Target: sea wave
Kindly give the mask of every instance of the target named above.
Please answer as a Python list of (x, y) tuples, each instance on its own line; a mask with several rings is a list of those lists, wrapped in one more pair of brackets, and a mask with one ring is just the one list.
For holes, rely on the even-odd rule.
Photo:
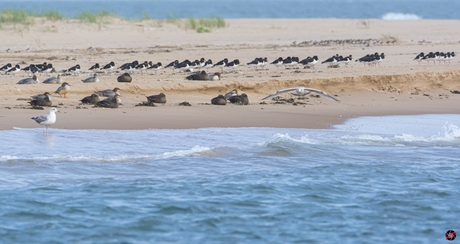
[(85, 156), (83, 155), (78, 156), (62, 155), (55, 155), (48, 157), (44, 156), (34, 157), (25, 157), (6, 155), (0, 155), (0, 162), (9, 161), (9, 160), (42, 161), (47, 160), (72, 162), (73, 161), (83, 161), (106, 162), (130, 162), (133, 160), (158, 160), (165, 159), (173, 157), (182, 157), (199, 154), (203, 152), (211, 150), (209, 147), (195, 146), (188, 150), (180, 150), (154, 155), (115, 155), (117, 156), (109, 155), (106, 157)]
[(382, 17), (383, 20), (416, 20), (421, 19), (423, 18), (415, 14), (403, 13), (398, 13), (390, 12), (385, 14)]

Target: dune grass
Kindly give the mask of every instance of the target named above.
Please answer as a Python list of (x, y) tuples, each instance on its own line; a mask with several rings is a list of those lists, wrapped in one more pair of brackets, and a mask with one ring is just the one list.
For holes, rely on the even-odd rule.
[[(0, 11), (0, 30), (29, 30), (29, 26), (34, 25), (35, 23), (35, 18), (42, 18), (40, 23), (44, 23), (45, 19), (53, 22), (72, 19), (79, 20), (84, 23), (91, 24), (98, 24), (100, 29), (102, 24), (106, 24), (110, 23), (110, 18), (108, 21), (106, 17), (124, 18), (115, 13), (106, 11), (92, 12), (84, 11), (70, 18), (62, 14), (57, 10), (47, 10), (38, 12), (34, 12), (21, 9), (4, 9)], [(224, 19), (220, 17), (196, 18), (191, 17), (187, 19), (182, 19), (176, 18), (170, 13), (166, 19), (161, 19), (157, 20), (157, 25), (161, 26), (165, 22), (169, 24), (175, 24), (179, 26), (179, 28), (190, 29), (196, 30), (199, 33), (204, 33), (211, 32), (211, 28), (222, 28), (227, 27)], [(134, 21), (153, 20), (152, 19), (145, 10), (143, 13), (143, 18), (139, 20), (131, 20)], [(13, 28), (5, 28), (5, 25), (9, 26), (13, 25)], [(17, 25), (25, 25), (22, 27), (17, 27)]]

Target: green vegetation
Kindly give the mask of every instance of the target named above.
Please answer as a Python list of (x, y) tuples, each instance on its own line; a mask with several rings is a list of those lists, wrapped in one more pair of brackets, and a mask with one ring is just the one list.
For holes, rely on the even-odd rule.
[[(39, 23), (45, 24), (45, 20), (56, 21), (68, 20), (72, 19), (79, 20), (84, 23), (91, 24), (98, 24), (100, 30), (103, 24), (108, 24), (111, 20), (106, 18), (109, 17), (122, 18), (115, 13), (106, 11), (95, 12), (85, 11), (71, 18), (63, 15), (57, 10), (48, 10), (37, 12), (30, 11), (19, 9), (5, 9), (0, 12), (0, 30), (7, 30), (20, 31), (29, 30), (29, 26), (34, 25), (36, 18), (41, 18)], [(167, 18), (168, 19), (158, 20), (157, 19), (154, 25), (162, 27), (163, 23), (175, 24), (180, 28), (196, 30), (199, 33), (207, 33), (212, 31), (212, 28), (222, 28), (227, 27), (224, 19), (220, 17), (200, 18), (195, 18), (191, 17), (187, 19), (180, 19), (176, 18), (170, 13)], [(153, 20), (152, 19), (145, 10), (143, 13), (143, 19), (139, 20), (132, 20), (135, 21)], [(50, 29), (45, 31), (54, 31)]]
[(199, 33), (206, 33), (211, 32), (211, 28), (222, 28), (226, 27), (226, 24), (224, 19), (220, 17), (204, 18), (200, 18), (196, 19), (192, 17), (190, 17), (185, 23), (185, 28), (188, 29), (195, 29)]

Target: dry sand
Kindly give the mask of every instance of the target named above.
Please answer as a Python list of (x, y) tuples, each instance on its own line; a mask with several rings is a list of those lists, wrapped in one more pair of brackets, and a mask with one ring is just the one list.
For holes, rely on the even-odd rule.
[[(361, 20), (322, 19), (226, 19), (228, 27), (215, 29), (210, 33), (200, 33), (180, 28), (173, 24), (162, 23), (152, 20), (132, 23), (113, 18), (105, 24), (86, 24), (73, 21), (54, 22), (37, 19), (28, 31), (1, 30), (0, 65), (8, 63), (19, 64), (23, 67), (31, 63), (51, 62), (58, 71), (79, 64), (84, 72), (78, 76), (64, 76), (65, 81), (72, 85), (68, 98), (52, 97), (53, 103), (61, 111), (54, 128), (79, 129), (129, 129), (170, 128), (175, 129), (209, 127), (272, 127), (295, 128), (326, 128), (357, 116), (445, 113), (458, 113), (460, 95), (452, 94), (451, 90), (460, 90), (460, 56), (453, 59), (450, 64), (419, 64), (412, 59), (420, 52), (458, 52), (460, 44), (459, 20), (437, 20), (395, 21), (370, 20), (366, 26)], [(150, 71), (143, 75), (137, 72), (133, 76), (133, 83), (117, 83), (116, 78), (121, 73), (101, 74), (99, 84), (85, 84), (80, 81), (92, 75), (87, 69), (96, 62), (102, 64), (114, 61), (117, 66), (134, 60), (160, 62), (165, 65), (173, 60), (193, 60), (201, 58), (212, 59), (214, 63), (224, 58), (240, 60), (242, 64), (235, 73), (225, 69), (221, 81), (189, 81), (184, 79), (188, 74), (163, 70), (155, 74)], [(31, 121), (31, 117), (47, 113), (48, 111), (27, 109), (27, 101), (21, 100), (36, 94), (55, 91), (59, 85), (54, 84), (16, 85), (18, 81), (28, 75), (22, 72), (14, 77), (10, 75), (0, 75), (0, 129), (33, 128), (40, 126)], [(256, 71), (245, 64), (257, 57), (267, 57), (270, 62), (279, 57), (297, 56), (301, 59), (315, 55), (322, 61), (335, 54), (346, 56), (351, 54), (355, 59), (373, 52), (386, 53), (386, 59), (378, 67), (363, 67), (361, 63), (352, 62), (351, 67), (329, 68), (325, 65), (318, 64), (315, 71), (300, 66), (296, 69), (284, 70), (268, 65), (262, 70)], [(297, 86), (302, 86), (320, 89), (338, 98), (340, 102), (307, 96), (306, 103), (295, 106), (291, 104), (260, 104), (260, 99), (277, 90)], [(122, 88), (122, 105), (117, 109), (104, 109), (80, 104), (79, 100), (97, 90), (110, 89), (116, 87)], [(227, 92), (235, 88), (249, 95), (250, 105), (246, 106), (233, 105), (219, 106), (208, 105), (213, 97)], [(305, 41), (319, 40), (369, 39), (381, 40), (381, 44), (313, 45), (298, 45)], [(154, 107), (135, 107), (138, 103), (146, 101), (145, 96), (161, 93), (166, 93), (168, 103)], [(193, 106), (187, 107), (177, 105), (186, 100)], [(38, 79), (42, 81), (48, 77), (42, 75)], [(220, 70), (214, 67), (211, 72)]]

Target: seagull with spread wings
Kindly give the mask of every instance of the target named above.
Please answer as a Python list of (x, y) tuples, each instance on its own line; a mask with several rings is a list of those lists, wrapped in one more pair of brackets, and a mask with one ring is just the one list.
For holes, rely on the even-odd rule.
[(315, 89), (311, 88), (301, 87), (297, 87), (295, 88), (288, 88), (280, 90), (262, 99), (263, 100), (272, 98), (286, 93), (290, 93), (295, 96), (304, 96), (310, 93), (314, 93), (314, 94), (322, 96), (334, 101), (340, 101), (320, 90)]

